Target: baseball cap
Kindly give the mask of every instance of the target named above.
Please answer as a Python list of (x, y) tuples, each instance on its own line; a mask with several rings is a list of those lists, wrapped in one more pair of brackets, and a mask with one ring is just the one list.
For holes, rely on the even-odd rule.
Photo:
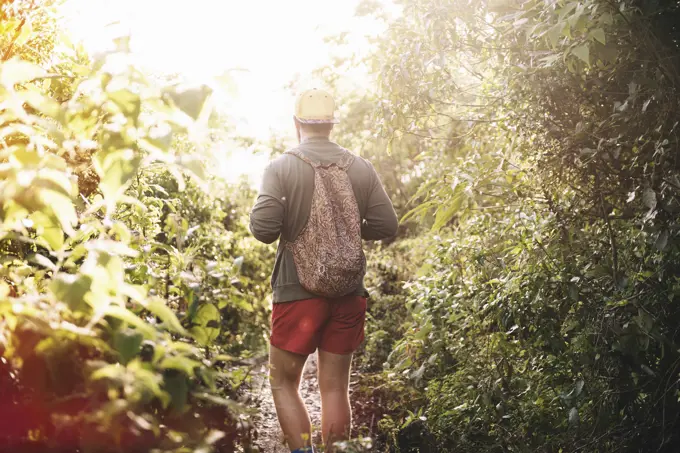
[(309, 124), (320, 124), (327, 123), (334, 124), (339, 122), (335, 117), (335, 101), (330, 93), (316, 88), (315, 89), (307, 90), (298, 95), (295, 107), (295, 117), (300, 123)]

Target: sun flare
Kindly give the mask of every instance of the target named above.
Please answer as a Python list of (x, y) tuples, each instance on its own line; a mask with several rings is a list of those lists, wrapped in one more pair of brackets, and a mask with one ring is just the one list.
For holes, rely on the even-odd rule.
[[(147, 71), (158, 74), (175, 74), (191, 80), (203, 81), (221, 79), (221, 89), (217, 96), (217, 108), (228, 116), (234, 135), (267, 141), (273, 135), (292, 141), (294, 137), (291, 120), (294, 92), (287, 87), (293, 80), (297, 89), (319, 86), (321, 82), (312, 73), (317, 69), (331, 64), (333, 54), (323, 38), (351, 30), (344, 52), (360, 52), (368, 45), (365, 37), (380, 32), (380, 24), (373, 20), (353, 16), (359, 0), (330, 1), (296, 0), (285, 1), (267, 0), (240, 2), (217, 0), (199, 0), (189, 3), (176, 0), (117, 0), (68, 0), (63, 7), (63, 16), (74, 39), (80, 41), (88, 51), (95, 52), (107, 46), (115, 34), (129, 33), (131, 37), (131, 51), (136, 62)], [(230, 150), (220, 162), (218, 173), (231, 181), (244, 174), (256, 181), (269, 158), (265, 155), (254, 155), (250, 149), (234, 149), (229, 145)], [(342, 75), (349, 89), (364, 89), (366, 76), (362, 67)], [(229, 83), (223, 82), (226, 74)]]

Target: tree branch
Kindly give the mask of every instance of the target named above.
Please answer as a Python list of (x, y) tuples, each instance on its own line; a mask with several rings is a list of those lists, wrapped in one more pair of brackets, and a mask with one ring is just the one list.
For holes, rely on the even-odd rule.
[(8, 60), (12, 56), (12, 52), (15, 44), (21, 33), (23, 27), (27, 19), (24, 17), (19, 24), (12, 40), (8, 46), (3, 54), (2, 59), (3, 62)]

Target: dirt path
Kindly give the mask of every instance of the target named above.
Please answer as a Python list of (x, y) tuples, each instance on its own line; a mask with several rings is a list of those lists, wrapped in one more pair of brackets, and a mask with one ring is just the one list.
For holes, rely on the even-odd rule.
[[(254, 376), (252, 389), (253, 405), (259, 412), (254, 421), (259, 434), (258, 445), (263, 453), (290, 453), (283, 441), (283, 435), (278, 424), (268, 376), (267, 364), (265, 362)], [(319, 428), (321, 419), (321, 406), (317, 378), (317, 357), (316, 353), (308, 357), (303, 375), (300, 392), (310, 416), (314, 432), (315, 444), (320, 445), (321, 437)]]

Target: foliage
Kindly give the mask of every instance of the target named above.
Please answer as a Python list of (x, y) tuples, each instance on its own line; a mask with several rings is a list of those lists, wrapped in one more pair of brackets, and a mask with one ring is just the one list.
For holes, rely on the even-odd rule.
[(435, 439), (439, 451), (672, 451), (677, 441), (678, 402), (677, 317), (677, 176), (678, 52), (676, 27), (668, 25), (678, 12), (676, 3), (655, 2), (657, 9), (622, 1), (510, 1), (478, 2), (415, 0), (402, 2), (403, 15), (391, 22), (373, 57), (379, 82), (378, 121), (385, 136), (417, 139), (415, 158), (428, 168), (419, 191), (413, 196), (410, 216), (440, 232), (439, 244), (409, 289), (410, 325), (389, 356), (390, 370), (409, 375), (412, 385), (428, 392), (420, 443), (425, 446)]
[[(198, 138), (207, 118), (206, 89), (162, 88), (150, 83), (127, 62), (127, 39), (121, 38), (117, 50), (101, 56), (87, 75), (66, 80), (70, 96), (60, 97), (52, 75), (39, 66), (13, 57), (0, 65), (2, 151), (0, 157), (0, 235), (2, 255), (0, 290), (0, 346), (3, 372), (1, 384), (7, 422), (0, 429), (3, 445), (17, 449), (104, 451), (209, 451), (234, 451), (238, 443), (248, 450), (250, 429), (234, 398), (247, 372), (225, 352), (252, 353), (262, 344), (263, 305), (246, 302), (242, 289), (262, 295), (262, 264), (272, 253), (247, 241), (242, 209), (230, 205), (251, 195), (241, 189), (220, 191), (224, 199), (211, 199), (195, 187), (208, 184), (200, 159), (194, 153), (180, 152), (177, 144)], [(248, 315), (258, 320), (247, 330), (238, 323)], [(81, 173), (74, 162), (84, 162), (95, 172)], [(219, 338), (230, 343), (226, 349), (213, 344)], [(186, 184), (185, 175), (196, 181)]]
[(366, 287), (370, 294), (365, 330), (365, 340), (357, 353), (355, 363), (363, 372), (375, 372), (381, 370), (396, 341), (404, 335), (406, 322), (410, 319), (407, 307), (409, 295), (403, 288), (412, 278), (417, 269), (416, 263), (422, 262), (432, 241), (425, 238), (407, 238), (389, 245), (379, 244), (370, 244), (367, 250), (368, 271), (365, 281)]
[(372, 451), (372, 443), (370, 438), (358, 438), (347, 441), (337, 442), (334, 445), (335, 451), (339, 452), (348, 453), (359, 453), (368, 452)]
[(27, 61), (40, 64), (46, 62), (52, 52), (59, 33), (54, 6), (56, 2), (52, 0), (38, 2), (31, 0), (10, 0), (0, 3), (0, 55), (0, 61), (6, 61), (14, 57), (20, 57)]
[(378, 372), (373, 372), (362, 370), (360, 378), (351, 391), (351, 398), (353, 402), (353, 413), (355, 428), (354, 432), (361, 436), (367, 436), (372, 439), (372, 443), (374, 450), (388, 452), (402, 447), (407, 452), (409, 447), (423, 447), (422, 437), (417, 434), (419, 426), (422, 422), (422, 408), (418, 414), (419, 407), (426, 403), (423, 392), (409, 383), (408, 377), (394, 373)]
[(254, 195), (253, 190), (245, 183), (232, 188), (217, 180), (210, 180), (208, 190), (200, 188), (190, 180), (180, 193), (176, 179), (166, 172), (157, 173), (152, 170), (141, 174), (131, 190), (147, 209), (134, 207), (122, 213), (128, 223), (135, 226), (140, 234), (151, 239), (151, 253), (136, 270), (134, 276), (141, 281), (155, 280), (155, 291), (165, 297), (185, 327), (191, 331), (201, 345), (220, 344), (224, 352), (237, 356), (260, 352), (264, 347), (263, 331), (268, 327), (269, 301), (268, 277), (274, 249), (257, 242), (247, 230), (247, 210)]

